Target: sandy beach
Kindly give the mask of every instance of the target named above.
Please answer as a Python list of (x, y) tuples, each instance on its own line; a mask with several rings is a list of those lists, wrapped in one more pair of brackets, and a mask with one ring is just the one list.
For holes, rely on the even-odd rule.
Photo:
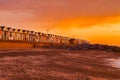
[(120, 53), (114, 53), (102, 51), (76, 51), (62, 50), (44, 49), (36, 49), (30, 48), (32, 49), (1, 49), (0, 52), (0, 80), (120, 80), (120, 68), (115, 66), (112, 66), (111, 59), (116, 59), (120, 58)]

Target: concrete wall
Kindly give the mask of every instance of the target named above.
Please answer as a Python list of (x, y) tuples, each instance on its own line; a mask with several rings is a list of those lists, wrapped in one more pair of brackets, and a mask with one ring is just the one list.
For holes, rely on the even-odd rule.
[[(28, 42), (22, 41), (8, 40), (0, 40), (0, 49), (9, 48), (40, 48), (45, 47), (49, 47), (53, 48), (51, 47), (56, 48), (60, 48), (66, 45), (59, 44), (55, 43), (57, 44), (53, 43), (55, 44), (51, 43), (53, 44), (49, 43), (45, 43), (35, 42)], [(67, 44), (66, 46), (68, 46)]]
[(19, 41), (4, 41), (0, 40), (0, 49), (3, 48), (33, 48), (34, 47), (34, 43), (27, 42)]

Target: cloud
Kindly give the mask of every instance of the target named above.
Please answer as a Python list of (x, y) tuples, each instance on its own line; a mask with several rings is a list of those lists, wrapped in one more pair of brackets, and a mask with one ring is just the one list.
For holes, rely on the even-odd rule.
[[(94, 43), (101, 43), (116, 44), (120, 45), (119, 41), (120, 41), (119, 35), (120, 33), (120, 27), (119, 29), (120, 23), (120, 0), (0, 0), (0, 25), (10, 26), (13, 28), (17, 28), (28, 29), (38, 31), (46, 32), (47, 27), (48, 28), (50, 29), (50, 33), (67, 36), (69, 36), (69, 37), (75, 34), (77, 35), (75, 36), (83, 39), (87, 39)], [(113, 25), (111, 29), (110, 28), (111, 23)], [(119, 25), (114, 25), (117, 24)], [(99, 34), (94, 34), (97, 33)]]
[(17, 11), (25, 11), (23, 10), (28, 11), (26, 10), (31, 11), (33, 11), (34, 14), (38, 16), (41, 14), (47, 15), (51, 15), (54, 16), (50, 13), (56, 13), (53, 15), (58, 16), (60, 16), (60, 18), (63, 14), (63, 17), (67, 16), (71, 17), (78, 16), (102, 16), (100, 15), (104, 16), (118, 14), (120, 13), (120, 8), (119, 10), (120, 4), (120, 0), (73, 0), (75, 1), (71, 0), (23, 0), (25, 1), (21, 0), (0, 0), (0, 10), (4, 10)]
[[(115, 19), (117, 18), (115, 17), (120, 16), (120, 8), (119, 10), (120, 4), (120, 0), (0, 0), (0, 17), (2, 17), (2, 19), (8, 21), (11, 20), (15, 20), (11, 22), (18, 21), (22, 22), (21, 23), (26, 21), (26, 24), (31, 24), (32, 21), (34, 24), (38, 24), (35, 26), (38, 27), (37, 25), (39, 25), (39, 28), (41, 24), (44, 25), (44, 24), (46, 25), (58, 27), (58, 28), (62, 26), (64, 27), (63, 23), (66, 26), (76, 26), (85, 27), (93, 25), (99, 24), (106, 21), (109, 22), (109, 20), (107, 19)], [(5, 12), (9, 12), (4, 15)], [(114, 21), (111, 20), (110, 22), (114, 22)], [(2, 20), (0, 21), (4, 22)], [(7, 14), (7, 18), (6, 16)]]

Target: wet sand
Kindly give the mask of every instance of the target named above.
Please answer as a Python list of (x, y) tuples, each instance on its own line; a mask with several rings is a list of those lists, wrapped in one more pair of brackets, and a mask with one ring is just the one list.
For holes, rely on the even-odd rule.
[(109, 64), (110, 65), (116, 68), (120, 69), (120, 57), (116, 58), (112, 58), (108, 59), (107, 60)]
[(111, 62), (106, 59), (116, 59), (120, 57), (120, 53), (113, 53), (102, 51), (77, 51), (61, 50), (45, 49), (41, 49), (37, 48), (39, 49), (6, 49), (1, 49), (0, 52), (0, 80), (120, 80), (120, 69), (117, 68), (111, 65), (109, 65), (110, 63)]

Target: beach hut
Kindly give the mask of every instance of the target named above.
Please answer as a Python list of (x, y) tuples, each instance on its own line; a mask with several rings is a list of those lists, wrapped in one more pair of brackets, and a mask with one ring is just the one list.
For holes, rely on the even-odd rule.
[(65, 37), (62, 36), (62, 43), (65, 44)]
[(58, 36), (58, 43), (61, 44), (62, 44), (62, 36)]
[(31, 42), (35, 42), (35, 32), (33, 31), (31, 31)]
[(38, 42), (41, 42), (42, 38), (41, 39), (42, 33), (40, 32), (38, 32)]
[(56, 38), (55, 40), (55, 35), (52, 34), (51, 41), (52, 43), (56, 43), (55, 42)]
[(66, 37), (62, 36), (62, 44), (65, 44), (65, 38)]
[(47, 43), (48, 38), (48, 34), (44, 34), (44, 42)]
[(22, 40), (21, 41), (23, 40), (24, 33), (23, 35), (23, 30), (22, 29), (18, 29), (18, 40)]
[(4, 31), (3, 33), (4, 27), (5, 26), (0, 26), (0, 38), (2, 41), (4, 33)]
[(51, 43), (52, 38), (52, 34), (48, 34), (47, 33), (46, 38), (47, 43)]
[(38, 32), (35, 32), (35, 42), (38, 42), (39, 40), (39, 36)]
[(16, 29), (12, 29), (13, 40), (18, 40), (18, 30)]
[(26, 30), (26, 41), (29, 42), (30, 42), (30, 31), (28, 30)]
[(47, 41), (47, 34), (43, 33), (42, 37), (43, 35), (43, 43), (46, 43)]
[(27, 41), (27, 31), (25, 30), (23, 30), (23, 41)]
[(32, 31), (29, 31), (29, 42), (32, 42), (32, 35), (33, 37)]
[(69, 42), (69, 40), (72, 38), (66, 37), (65, 38), (65, 42), (68, 46)]
[(5, 26), (1, 26), (2, 38), (4, 40), (6, 40), (7, 36), (6, 38), (7, 34), (7, 30)]
[(64, 37), (64, 44), (67, 44), (67, 40), (65, 39), (68, 37)]
[(44, 39), (44, 33), (40, 33), (40, 40), (43, 44), (44, 42), (45, 37)]
[(30, 42), (30, 39), (31, 31), (27, 30), (23, 30), (23, 41)]
[(58, 36), (56, 35), (54, 35), (54, 43), (58, 43)]
[(55, 35), (51, 34), (50, 41), (50, 43), (55, 43)]
[(6, 39), (9, 40), (13, 40), (13, 31), (11, 27), (8, 27), (7, 30), (6, 35)]

